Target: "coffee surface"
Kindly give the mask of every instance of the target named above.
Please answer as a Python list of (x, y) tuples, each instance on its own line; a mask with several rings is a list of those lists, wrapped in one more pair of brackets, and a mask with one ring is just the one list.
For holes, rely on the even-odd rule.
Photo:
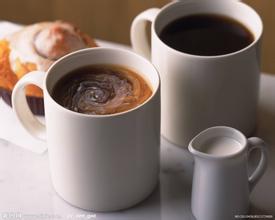
[(247, 27), (235, 20), (228, 17), (211, 14), (196, 14), (198, 15), (193, 15), (182, 17), (173, 21), (164, 27), (159, 36), (162, 41), (169, 46), (179, 51), (190, 54), (195, 55), (207, 56), (222, 55), (238, 51), (246, 47), (254, 41), (254, 37)]
[(204, 153), (217, 156), (224, 156), (233, 154), (239, 151), (242, 147), (240, 143), (232, 138), (226, 137), (217, 137), (219, 138), (214, 138), (207, 141), (206, 142), (206, 143), (201, 146), (200, 150)]
[(112, 114), (129, 110), (141, 104), (151, 96), (152, 90), (146, 81), (137, 73), (124, 67), (113, 65), (91, 65), (74, 70), (66, 75), (57, 82), (52, 91), (52, 96), (57, 103), (68, 109), (79, 113), (101, 115)]

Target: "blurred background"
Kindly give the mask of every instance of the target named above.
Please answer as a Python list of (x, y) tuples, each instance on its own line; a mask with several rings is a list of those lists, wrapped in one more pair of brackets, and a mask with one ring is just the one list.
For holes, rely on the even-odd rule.
[[(81, 30), (96, 38), (130, 45), (129, 33), (131, 22), (137, 14), (150, 7), (161, 7), (172, 0), (0, 0), (0, 20), (6, 20), (23, 24), (31, 24), (35, 22), (60, 19), (71, 22), (78, 26)], [(243, 1), (252, 6), (262, 17), (264, 24), (264, 34), (262, 48), (262, 71), (275, 74), (275, 15), (274, 11), (275, 7), (275, 0), (245, 0)]]

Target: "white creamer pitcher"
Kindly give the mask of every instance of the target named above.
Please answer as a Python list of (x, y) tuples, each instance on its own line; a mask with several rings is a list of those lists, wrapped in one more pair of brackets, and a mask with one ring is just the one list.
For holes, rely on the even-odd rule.
[[(189, 150), (194, 156), (195, 161), (192, 192), (192, 211), (197, 220), (232, 220), (237, 215), (247, 214), (249, 206), (249, 194), (262, 176), (266, 168), (267, 162), (267, 151), (265, 143), (261, 139), (254, 137), (248, 139), (240, 132), (234, 128), (220, 126), (207, 129), (196, 136), (189, 144)], [(253, 149), (259, 149), (261, 153), (261, 159), (255, 171), (249, 176), (247, 167), (249, 154)]]

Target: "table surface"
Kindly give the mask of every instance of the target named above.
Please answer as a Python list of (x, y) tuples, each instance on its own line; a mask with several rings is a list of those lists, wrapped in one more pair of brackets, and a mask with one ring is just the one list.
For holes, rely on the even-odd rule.
[[(42, 143), (37, 142), (24, 131), (10, 108), (0, 98), (0, 219), (31, 219), (35, 220), (44, 219), (82, 219), (119, 220), (169, 220), (186, 219), (190, 220), (194, 219), (190, 209), (190, 202), (192, 181), (193, 159), (187, 150), (178, 147), (170, 143), (162, 137), (161, 144), (161, 169), (158, 186), (152, 194), (143, 202), (129, 209), (121, 211), (108, 213), (100, 213), (88, 212), (71, 206), (56, 194), (52, 186), (49, 170), (48, 157), (47, 153), (39, 154), (23, 149), (29, 147), (24, 145), (32, 144), (37, 145)], [(254, 134), (264, 139), (269, 145), (269, 164), (266, 172), (251, 194), (251, 207), (250, 214), (259, 215), (268, 215), (272, 220), (275, 216), (275, 76), (262, 73), (261, 80), (258, 122), (257, 132)], [(120, 46), (106, 43), (107, 46)], [(255, 160), (250, 165), (255, 165)]]

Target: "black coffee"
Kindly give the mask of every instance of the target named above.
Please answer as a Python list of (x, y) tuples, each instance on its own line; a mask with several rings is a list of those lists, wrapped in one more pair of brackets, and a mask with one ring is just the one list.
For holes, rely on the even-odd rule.
[(83, 67), (72, 71), (59, 80), (53, 88), (52, 95), (56, 102), (68, 109), (79, 113), (90, 114), (103, 115), (116, 113), (126, 111), (139, 105), (146, 101), (152, 95), (152, 91), (147, 81), (137, 73), (129, 69), (120, 66), (103, 64), (105, 65), (92, 65)]
[(160, 37), (162, 41), (171, 47), (179, 51), (186, 53), (195, 55), (208, 56), (221, 55), (235, 52), (244, 48), (254, 41), (254, 35), (242, 24), (235, 20), (228, 17), (218, 15), (206, 14), (185, 16), (173, 21), (164, 27), (164, 28), (160, 33)]

